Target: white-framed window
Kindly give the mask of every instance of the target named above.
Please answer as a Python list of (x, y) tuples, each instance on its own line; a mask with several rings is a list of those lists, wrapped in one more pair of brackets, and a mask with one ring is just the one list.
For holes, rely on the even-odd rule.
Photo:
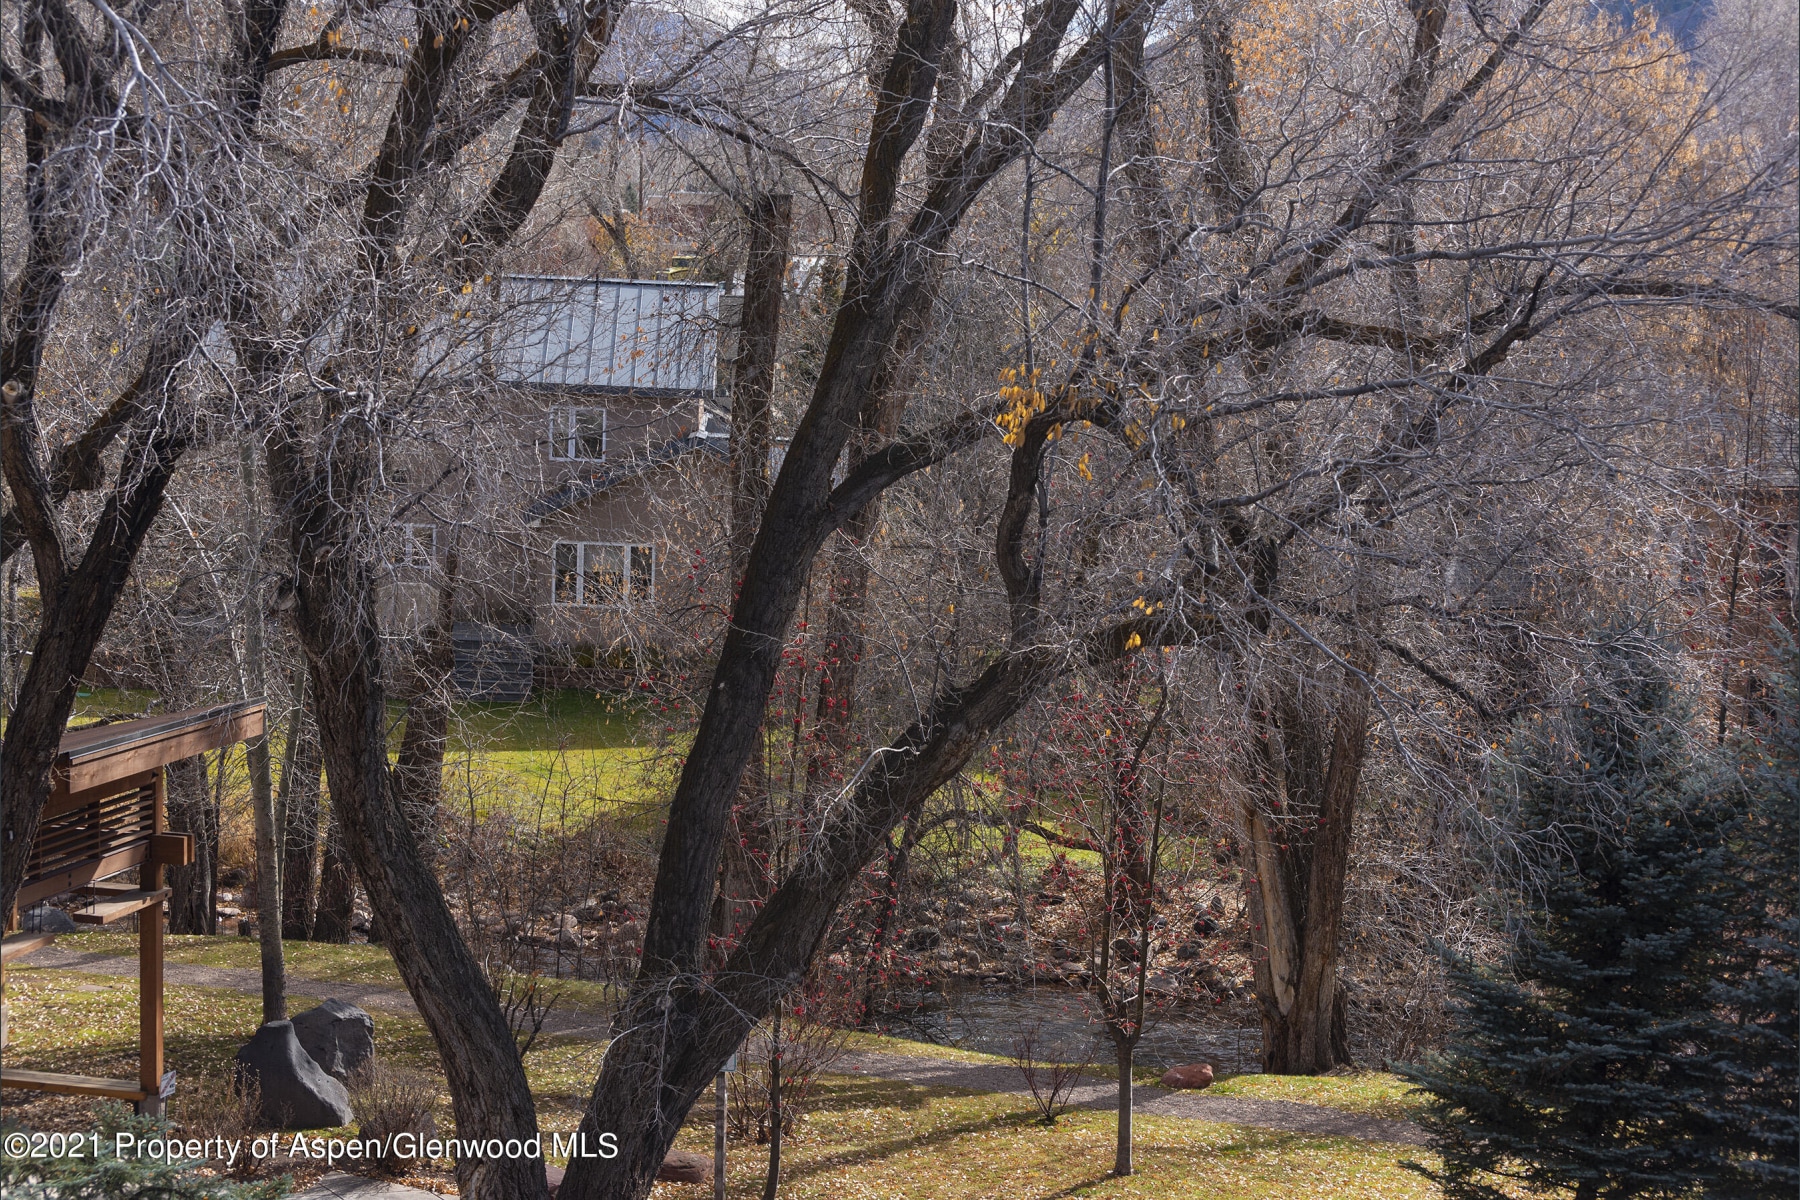
[(437, 557), (436, 528), (435, 524), (407, 523), (399, 526), (400, 537), (396, 559), (399, 566), (410, 568), (427, 568), (434, 565)]
[(550, 433), (551, 455), (553, 459), (577, 461), (597, 461), (605, 458), (607, 437), (606, 426), (606, 410), (602, 407), (578, 406), (574, 407), (556, 407), (551, 410), (551, 429)]
[(575, 542), (557, 542), (553, 548), (552, 599), (555, 604), (590, 607), (645, 604), (653, 598), (655, 579), (655, 552), (653, 547), (645, 545)]

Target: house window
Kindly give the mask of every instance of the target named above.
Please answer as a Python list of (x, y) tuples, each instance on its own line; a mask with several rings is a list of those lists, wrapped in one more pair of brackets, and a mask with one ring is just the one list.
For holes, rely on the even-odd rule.
[(397, 565), (409, 568), (426, 568), (434, 565), (436, 558), (436, 528), (434, 524), (420, 524), (411, 523), (399, 525), (400, 539)]
[(557, 460), (598, 461), (606, 456), (606, 413), (604, 407), (560, 407), (552, 410), (551, 433), (551, 456)]
[(560, 542), (553, 547), (553, 599), (556, 604), (590, 607), (648, 603), (653, 597), (655, 573), (654, 547), (616, 544)]

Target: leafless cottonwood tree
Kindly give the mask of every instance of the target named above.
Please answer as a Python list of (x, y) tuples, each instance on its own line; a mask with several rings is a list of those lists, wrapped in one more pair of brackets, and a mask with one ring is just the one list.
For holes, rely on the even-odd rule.
[[(1316, 1072), (1349, 1061), (1337, 968), (1350, 835), (1370, 737), (1378, 722), (1399, 733), (1395, 674), (1413, 675), (1468, 712), (1467, 737), (1539, 682), (1518, 674), (1517, 651), (1551, 613), (1531, 595), (1534, 577), (1583, 573), (1556, 540), (1579, 510), (1630, 510), (1649, 494), (1617, 483), (1628, 472), (1655, 490), (1671, 482), (1645, 435), (1677, 415), (1644, 400), (1674, 356), (1628, 359), (1684, 319), (1676, 310), (1741, 307), (1795, 318), (1781, 291), (1793, 242), (1769, 217), (1793, 184), (1793, 152), (1741, 159), (1718, 154), (1707, 124), (1716, 96), (1676, 65), (1673, 43), (1542, 3), (1524, 4), (1507, 24), (1422, 1), (1403, 20), (1322, 14), (1284, 34), (1245, 34), (1225, 5), (1197, 12), (1190, 44), (1172, 55), (1201, 89), (1191, 183), (1175, 186), (1160, 154), (1171, 106), (1139, 93), (1173, 66), (1124, 65), (1120, 128), (1133, 159), (1121, 172), (1142, 274), (1124, 281), (1112, 326), (1120, 389), (1139, 388), (1170, 422), (1166, 440), (1148, 427), (1145, 450), (1171, 473), (1167, 514), (1194, 550), (1200, 573), (1172, 588), (1202, 587), (1221, 622), (1221, 690), (1236, 700), (1241, 768), (1234, 779), (1259, 946), (1258, 983), (1266, 1070)], [(1630, 200), (1589, 199), (1599, 179)], [(1599, 63), (1619, 73), (1604, 85), (1583, 78)], [(1371, 33), (1383, 41), (1377, 55), (1347, 39)], [(1172, 275), (1154, 270), (1167, 257), (1187, 264)]]
[[(1422, 707), (1395, 678), (1419, 679), (1483, 719), (1528, 686), (1538, 563), (1559, 583), (1580, 567), (1571, 532), (1670, 474), (1650, 450), (1681, 413), (1665, 390), (1669, 333), (1709, 308), (1790, 321), (1792, 151), (1746, 154), (1707, 138), (1711, 98), (1671, 45), (1590, 22), (1586, 8), (1537, 0), (1453, 11), (1429, 0), (1375, 13), (1050, 0), (1017, 19), (969, 20), (948, 0), (867, 6), (869, 96), (841, 94), (862, 157), (837, 216), (851, 229), (842, 293), (812, 391), (761, 516), (669, 816), (640, 968), (583, 1123), (619, 1138), (619, 1158), (573, 1164), (566, 1196), (642, 1196), (688, 1110), (731, 1050), (801, 977), (863, 867), (1006, 720), (1058, 675), (1183, 642), (1214, 652), (1222, 712), (1241, 731), (1237, 797), (1265, 941), (1261, 992), (1271, 1068), (1315, 1070), (1342, 1060), (1336, 958), (1348, 837), (1370, 731)], [(510, 1032), (445, 903), (386, 752), (388, 680), (378, 602), (384, 448), (393, 436), (445, 422), (462, 393), (430, 375), (431, 339), (470, 320), (472, 294), (505, 264), (553, 180), (578, 92), (688, 121), (782, 156), (828, 206), (832, 187), (747, 104), (658, 82), (590, 85), (621, 7), (553, 11), (495, 1), (312, 14), (268, 10), (234, 46), (254, 81), (300, 79), (294, 98), (248, 110), (299, 186), (242, 207), (273, 233), (227, 255), (199, 236), (178, 240), (226, 331), (218, 369), (266, 445), (269, 483), (292, 556), (296, 627), (305, 651), (334, 812), (403, 976), (441, 1049), (463, 1138), (528, 1138), (537, 1121)], [(823, 546), (841, 529), (878, 555), (882, 528), (855, 529), (877, 497), (907, 499), (894, 524), (946, 512), (932, 494), (957, 493), (963, 529), (990, 547), (984, 572), (959, 579), (958, 641), (843, 785), (823, 789), (801, 853), (720, 966), (704, 955), (722, 843), (795, 615)], [(57, 504), (19, 389), (7, 395), (6, 473), (47, 594), (74, 596), (31, 668), (70, 696), (98, 630), (88, 587), (69, 589), (41, 514)], [(95, 525), (128, 562), (179, 444), (145, 390), (140, 441), (125, 438), (117, 517)], [(22, 694), (38, 765), (5, 765), (10, 837), (17, 794), (41, 800), (61, 715), (28, 687)], [(465, 1195), (542, 1195), (539, 1163), (472, 1159), (457, 1164)], [(918, 370), (974, 312), (1011, 313), (1012, 339)], [(1033, 192), (1076, 236), (1046, 237), (1022, 200)], [(90, 553), (79, 568), (103, 582), (122, 567)], [(408, 775), (430, 781), (431, 734)], [(1426, 711), (1419, 718), (1448, 738), (1470, 736)], [(910, 680), (905, 642), (887, 663)], [(9, 66), (8, 91), (36, 85)]]
[[(936, 175), (923, 168), (918, 213), (899, 227), (880, 166), (903, 160), (908, 59), (934, 14), (909, 8), (878, 101), (847, 292), (817, 389), (774, 487), (671, 814), (640, 976), (585, 1122), (620, 1134), (625, 1152), (610, 1164), (577, 1164), (566, 1185), (579, 1197), (641, 1190), (684, 1112), (745, 1027), (800, 971), (859, 865), (1023, 700), (1067, 665), (1176, 640), (1210, 639), (1243, 730), (1241, 792), (1254, 902), (1266, 931), (1261, 990), (1271, 1068), (1318, 1071), (1344, 1059), (1336, 960), (1351, 820), (1372, 725), (1397, 706), (1391, 663), (1481, 711), (1509, 682), (1475, 654), (1462, 660), (1487, 678), (1458, 679), (1401, 635), (1462, 647), (1470, 634), (1532, 636), (1524, 614), (1483, 608), (1507, 568), (1584, 506), (1618, 502), (1613, 475), (1660, 416), (1634, 407), (1633, 391), (1663, 364), (1641, 359), (1618, 371), (1623, 348), (1694, 307), (1747, 307), (1793, 317), (1776, 284), (1791, 260), (1791, 233), (1772, 218), (1792, 174), (1791, 156), (1744, 162), (1700, 153), (1708, 107), (1664, 43), (1537, 2), (1466, 15), (1421, 2), (1399, 19), (1330, 14), (1299, 26), (1307, 45), (1272, 45), (1259, 106), (1247, 104), (1230, 10), (1200, 10), (1179, 43), (1203, 68), (1169, 76), (1200, 90), (1181, 175), (1170, 170), (1167, 133), (1131, 126), (1158, 111), (1138, 11), (1098, 14), (1091, 67), (1109, 66), (1099, 121), (1088, 272), (1072, 270), (1075, 320), (1060, 361), (1021, 364), (999, 396), (1009, 463), (992, 534), (1009, 627), (969, 681), (944, 685), (912, 726), (881, 743), (823, 819), (801, 864), (761, 910), (723, 970), (706, 978), (696, 957), (721, 830), (819, 534), (909, 467), (936, 465), (992, 426), (966, 417), (878, 448), (834, 490), (829, 474), (892, 353), (925, 276), (891, 272), (928, 248), (993, 144), (1013, 145), (992, 120)], [(1013, 80), (1022, 89), (1038, 66), (1027, 38)], [(1597, 178), (1632, 200), (1585, 203)], [(1121, 220), (1106, 223), (1116, 150)], [(1694, 169), (1675, 182), (1669, 170), (1692, 152)], [(1034, 555), (1032, 526), (1055, 530)]]
[[(615, 1160), (575, 1162), (563, 1185), (575, 1197), (643, 1195), (692, 1102), (745, 1034), (802, 975), (848, 888), (900, 819), (956, 773), (988, 732), (1022, 703), (1071, 651), (1035, 638), (1037, 588), (1023, 561), (1024, 525), (1035, 489), (1036, 461), (1015, 468), (1012, 507), (1021, 517), (1002, 528), (1000, 546), (1019, 637), (975, 681), (946, 689), (920, 718), (870, 761), (816, 831), (805, 855), (761, 909), (722, 968), (708, 976), (702, 953), (722, 837), (742, 771), (752, 754), (787, 629), (823, 540), (885, 488), (986, 437), (991, 416), (968, 409), (944, 425), (879, 447), (833, 487), (833, 469), (857, 428), (874, 429), (884, 414), (883, 377), (893, 369), (897, 341), (928, 309), (935, 263), (983, 190), (1012, 165), (1108, 56), (1110, 41), (1150, 20), (1152, 5), (1126, 6), (1082, 37), (1078, 3), (1051, 3), (1036, 10), (970, 105), (940, 108), (950, 152), (926, 164), (910, 158), (927, 126), (955, 22), (952, 4), (918, 0), (903, 11), (876, 95), (858, 197), (845, 294), (812, 400), (793, 437), (760, 524), (694, 742), (671, 805), (640, 970), (582, 1124), (590, 1133), (613, 1132), (622, 1150)], [(1123, 653), (1127, 622), (1092, 639), (1094, 654)], [(900, 207), (913, 170), (921, 198), (906, 215)]]
[(246, 216), (248, 198), (266, 179), (250, 130), (257, 116), (281, 7), (257, 2), (224, 12), (195, 5), (146, 6), (124, 15), (107, 6), (48, 1), (7, 8), (0, 65), (5, 111), (7, 276), (0, 322), (0, 453), (8, 494), (0, 522), (0, 556), (27, 548), (42, 602), (29, 665), (9, 718), (0, 782), (5, 859), (0, 871), (0, 911), (12, 907), (49, 788), (49, 769), (83, 675), (184, 452), (212, 435), (215, 418), (230, 409), (193, 399), (218, 394), (217, 381), (205, 378), (196, 351), (223, 311), (223, 280), (257, 228)]

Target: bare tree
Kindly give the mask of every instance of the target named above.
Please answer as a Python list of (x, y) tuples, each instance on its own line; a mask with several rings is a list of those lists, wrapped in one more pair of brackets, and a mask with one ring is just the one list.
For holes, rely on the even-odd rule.
[[(0, 518), (0, 555), (26, 546), (43, 600), (31, 660), (9, 718), (0, 782), (7, 845), (30, 846), (50, 787), (49, 769), (83, 675), (183, 455), (209, 432), (200, 412), (185, 396), (210, 390), (193, 378), (200, 341), (222, 313), (222, 276), (239, 240), (255, 232), (243, 219), (245, 185), (255, 188), (260, 167), (246, 129), (254, 121), (283, 7), (257, 2), (236, 11), (218, 55), (203, 55), (190, 72), (178, 71), (153, 38), (218, 27), (207, 13), (163, 14), (151, 25), (134, 24), (102, 4), (75, 9), (52, 0), (8, 10), (1, 84), (10, 98), (6, 130), (15, 165), (8, 192), (22, 201), (7, 231), (17, 269), (6, 283), (0, 347), (0, 453), (10, 500)], [(119, 286), (122, 309), (101, 320), (118, 357), (90, 376), (74, 350), (86, 342), (101, 287), (80, 269), (105, 262)], [(10, 909), (23, 876), (25, 855), (12, 853), (0, 871), (0, 909)], [(66, 512), (71, 495), (103, 489), (113, 447), (112, 484), (99, 505)], [(68, 430), (60, 445), (46, 442), (52, 416)]]

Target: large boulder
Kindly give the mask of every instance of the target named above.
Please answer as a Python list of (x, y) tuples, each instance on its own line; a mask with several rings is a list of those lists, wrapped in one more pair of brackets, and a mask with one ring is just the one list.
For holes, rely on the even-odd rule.
[(66, 911), (45, 904), (26, 910), (21, 919), (21, 927), (23, 931), (59, 934), (78, 932), (78, 925)]
[(1203, 1089), (1214, 1083), (1214, 1071), (1210, 1064), (1198, 1063), (1180, 1065), (1170, 1069), (1159, 1080), (1160, 1086), (1170, 1089)]
[(239, 1080), (257, 1084), (260, 1122), (279, 1129), (301, 1130), (349, 1125), (354, 1118), (345, 1085), (325, 1072), (303, 1049), (290, 1020), (265, 1023), (235, 1056), (234, 1073)]
[(347, 1083), (352, 1075), (371, 1061), (374, 1055), (373, 1022), (369, 1014), (354, 1005), (335, 999), (329, 999), (320, 1005), (296, 1015), (292, 1021), (296, 1035), (305, 1051), (324, 1071), (339, 1081)]
[(711, 1156), (689, 1151), (672, 1149), (667, 1154), (655, 1177), (660, 1181), (684, 1183), (703, 1183), (712, 1179), (713, 1163)]

